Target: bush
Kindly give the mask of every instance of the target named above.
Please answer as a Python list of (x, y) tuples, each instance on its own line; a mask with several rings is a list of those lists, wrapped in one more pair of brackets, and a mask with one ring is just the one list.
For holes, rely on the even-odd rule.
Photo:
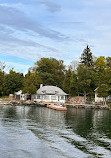
[(108, 107), (111, 107), (111, 103), (110, 104), (109, 102)]

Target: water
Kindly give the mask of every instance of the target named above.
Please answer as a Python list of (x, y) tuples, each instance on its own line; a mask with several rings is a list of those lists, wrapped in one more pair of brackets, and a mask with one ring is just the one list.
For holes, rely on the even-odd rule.
[(20, 106), (16, 107), (8, 106), (0, 106), (0, 158), (97, 158), (111, 158), (111, 111), (104, 110), (100, 110), (82, 109), (77, 110), (72, 108), (66, 112), (62, 112), (40, 107), (24, 107)]

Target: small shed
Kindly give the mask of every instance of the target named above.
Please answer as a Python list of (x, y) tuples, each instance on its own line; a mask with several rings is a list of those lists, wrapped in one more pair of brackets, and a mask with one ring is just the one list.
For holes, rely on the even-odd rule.
[(20, 91), (14, 93), (14, 96), (16, 100), (25, 100), (25, 96), (26, 95), (22, 94), (22, 90), (18, 90)]
[(18, 90), (20, 91), (14, 93), (14, 98), (17, 100), (33, 100), (37, 97), (34, 97), (37, 95), (33, 94), (29, 94), (29, 93), (22, 94), (22, 90)]

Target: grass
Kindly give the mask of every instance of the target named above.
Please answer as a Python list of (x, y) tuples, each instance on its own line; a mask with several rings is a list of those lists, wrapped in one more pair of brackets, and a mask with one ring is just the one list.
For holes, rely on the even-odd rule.
[(11, 101), (13, 99), (8, 97), (10, 96), (1, 96), (0, 99), (0, 101)]
[(0, 98), (9, 98), (9, 96), (1, 96)]
[(0, 101), (12, 101), (12, 99), (8, 98), (1, 98)]

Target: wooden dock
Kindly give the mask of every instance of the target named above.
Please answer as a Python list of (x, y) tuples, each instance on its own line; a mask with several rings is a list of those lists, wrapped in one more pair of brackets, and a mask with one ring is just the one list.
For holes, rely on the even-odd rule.
[(61, 105), (57, 105), (53, 103), (47, 103), (47, 108), (49, 108), (60, 111), (67, 111), (67, 108)]

